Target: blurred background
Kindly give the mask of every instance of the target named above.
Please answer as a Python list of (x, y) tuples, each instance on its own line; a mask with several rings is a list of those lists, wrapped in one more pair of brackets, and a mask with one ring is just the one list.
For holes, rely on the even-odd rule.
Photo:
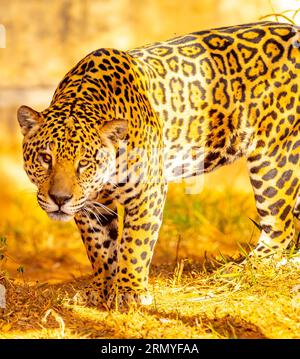
[[(0, 47), (0, 235), (3, 242), (7, 242), (7, 256), (6, 268), (13, 271), (21, 265), (26, 268), (26, 275), (35, 277), (40, 268), (46, 267), (52, 281), (63, 273), (57, 267), (70, 265), (69, 276), (85, 272), (89, 266), (85, 257), (85, 252), (74, 225), (51, 222), (37, 205), (34, 190), (22, 169), (21, 138), (16, 119), (16, 110), (23, 103), (39, 110), (48, 106), (55, 87), (67, 71), (89, 52), (101, 47), (112, 47), (124, 50), (197, 30), (257, 21), (262, 17), (274, 13), (282, 13), (278, 21), (287, 21), (284, 16), (291, 18), (296, 14), (295, 22), (298, 16), (295, 11), (300, 5), (298, 0), (142, 0), (0, 0)], [(184, 185), (172, 185), (169, 192), (163, 226), (153, 262), (157, 264), (176, 261), (176, 257), (202, 260), (205, 253), (216, 255), (220, 252), (231, 255), (238, 249), (238, 243), (255, 242), (259, 233), (249, 218), (257, 219), (252, 193), (244, 163), (240, 161), (232, 166), (225, 168), (205, 177), (203, 191), (197, 195), (186, 195)]]

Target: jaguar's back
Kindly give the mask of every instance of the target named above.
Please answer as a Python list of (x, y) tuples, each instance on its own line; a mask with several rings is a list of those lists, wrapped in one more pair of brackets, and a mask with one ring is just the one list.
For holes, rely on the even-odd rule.
[(300, 60), (300, 45), (299, 28), (288, 24), (269, 22), (256, 23), (197, 32), (167, 41), (143, 47), (130, 52), (137, 60), (141, 70), (149, 79), (149, 98), (164, 128), (164, 141), (167, 172), (168, 178), (185, 177), (210, 171), (219, 166), (232, 161), (242, 155), (250, 156), (257, 146), (264, 147), (267, 152), (272, 152), (278, 145), (284, 150), (284, 140), (279, 143), (274, 139), (288, 136), (294, 128), (300, 128), (297, 115), (300, 110), (299, 96)]

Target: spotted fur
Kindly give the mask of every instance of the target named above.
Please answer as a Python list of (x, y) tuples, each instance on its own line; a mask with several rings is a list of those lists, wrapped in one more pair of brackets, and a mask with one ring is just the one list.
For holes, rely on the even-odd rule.
[[(286, 247), (295, 235), (294, 215), (299, 217), (300, 207), (299, 185), (300, 121), (300, 80), (299, 28), (286, 24), (264, 22), (197, 32), (126, 52), (110, 49), (99, 49), (85, 57), (61, 81), (48, 108), (39, 113), (23, 105), (19, 110), (18, 117), (24, 136), (23, 150), (26, 173), (38, 188), (38, 201), (51, 217), (58, 219), (75, 218), (94, 271), (94, 281), (86, 293), (93, 303), (114, 303), (116, 293), (121, 294), (121, 301), (143, 301), (147, 292), (148, 271), (160, 227), (168, 182), (209, 172), (242, 156), (246, 156), (262, 229), (260, 240), (252, 255), (265, 256), (273, 254)], [(119, 228), (117, 210), (118, 203), (124, 207), (124, 221), (122, 234), (118, 233)]]

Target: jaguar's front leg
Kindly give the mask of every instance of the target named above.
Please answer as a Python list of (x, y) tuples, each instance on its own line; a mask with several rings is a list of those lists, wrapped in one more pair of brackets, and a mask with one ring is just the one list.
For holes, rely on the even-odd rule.
[(167, 187), (165, 183), (149, 184), (141, 191), (141, 194), (131, 199), (125, 205), (125, 209), (124, 226), (121, 240), (119, 244), (118, 255), (117, 273), (115, 283), (115, 293), (110, 294), (108, 305), (112, 307), (123, 308), (133, 304), (140, 304), (144, 305), (151, 304), (152, 298), (148, 292), (148, 274), (153, 252), (157, 239), (162, 220), (163, 209), (165, 200)]
[(88, 207), (75, 217), (75, 221), (81, 233), (82, 239), (86, 248), (87, 254), (93, 269), (94, 277), (90, 285), (78, 296), (79, 302), (95, 305), (102, 305), (106, 303), (109, 294), (112, 289), (116, 273), (117, 253), (118, 224), (117, 209), (113, 207), (105, 211), (95, 204)]

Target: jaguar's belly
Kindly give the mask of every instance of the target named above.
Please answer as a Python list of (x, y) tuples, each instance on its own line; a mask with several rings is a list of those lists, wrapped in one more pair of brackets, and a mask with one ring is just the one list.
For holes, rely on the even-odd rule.
[(221, 152), (215, 152), (204, 146), (189, 146), (187, 145), (183, 147), (179, 145), (173, 145), (170, 150), (168, 147), (165, 151), (164, 162), (166, 180), (169, 182), (176, 181), (180, 179), (188, 178), (198, 176), (208, 172), (210, 172), (224, 165), (231, 163), (238, 158), (242, 156), (242, 151), (235, 151), (228, 155), (225, 149)]

